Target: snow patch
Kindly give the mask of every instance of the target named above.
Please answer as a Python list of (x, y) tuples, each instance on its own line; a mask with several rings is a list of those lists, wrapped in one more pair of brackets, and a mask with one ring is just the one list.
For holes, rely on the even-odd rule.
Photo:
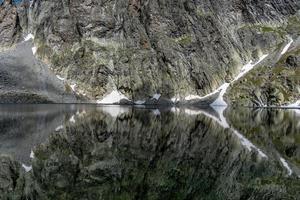
[(287, 170), (288, 172), (288, 176), (291, 176), (293, 172), (291, 168), (289, 166), (287, 162), (284, 158), (280, 158), (280, 160), (283, 165)]
[(35, 156), (35, 155), (33, 151), (31, 149), (30, 157), (32, 160)]
[(24, 36), (24, 41), (28, 41), (32, 39), (33, 41), (34, 37), (33, 34), (29, 33), (25, 38)]
[(252, 61), (251, 61), (247, 64), (243, 66), (240, 72), (236, 77), (234, 80), (229, 83), (224, 83), (218, 90), (220, 93), (218, 97), (211, 105), (212, 106), (227, 106), (227, 104), (224, 100), (224, 98), (223, 98), (226, 93), (229, 86), (236, 81), (237, 81), (250, 71), (257, 65), (265, 59), (268, 55), (269, 54), (266, 54), (261, 57), (260, 58), (256, 63), (252, 63)]
[(161, 94), (154, 94), (152, 98), (153, 99), (159, 100), (161, 96)]
[(98, 100), (97, 103), (100, 104), (109, 104), (118, 103), (123, 99), (129, 100), (128, 99), (125, 95), (124, 95), (118, 91), (116, 90), (114, 91), (113, 91), (102, 99), (103, 100)]
[(70, 119), (69, 121), (73, 123), (75, 123), (76, 122), (74, 114)]
[(286, 106), (284, 106), (282, 107), (289, 108), (300, 108), (300, 100), (299, 100), (294, 103), (290, 104)]
[(227, 104), (224, 99), (225, 98), (223, 98), (227, 90), (230, 85), (230, 83), (225, 83), (217, 90), (220, 92), (218, 97), (214, 102), (209, 105), (214, 106), (227, 106)]
[(32, 166), (28, 166), (24, 164), (22, 164), (22, 166), (25, 170), (27, 173), (32, 170)]
[(60, 80), (63, 81), (66, 80), (62, 77), (58, 75), (55, 76)]
[(289, 49), (293, 42), (293, 39), (289, 37), (290, 41), (283, 49), (281, 53), (281, 55), (284, 55)]
[(32, 47), (32, 51), (33, 55), (35, 55), (37, 51), (37, 47)]
[(57, 132), (63, 129), (63, 125), (61, 125), (59, 126), (54, 130)]

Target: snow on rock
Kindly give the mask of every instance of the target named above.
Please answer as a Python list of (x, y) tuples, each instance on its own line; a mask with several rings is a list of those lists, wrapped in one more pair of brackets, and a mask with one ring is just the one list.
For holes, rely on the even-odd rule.
[(300, 108), (300, 100), (299, 100), (294, 103), (290, 104), (286, 106), (284, 106), (282, 107), (289, 108)]
[(72, 91), (76, 92), (76, 90), (77, 84), (73, 83), (75, 84), (71, 84), (70, 87), (71, 87)]
[(31, 149), (30, 157), (32, 160), (35, 156), (35, 155), (33, 151)]
[(153, 99), (159, 100), (161, 96), (161, 94), (154, 94), (152, 98)]
[(176, 103), (180, 101), (180, 97), (178, 96), (174, 96), (176, 97), (171, 98), (171, 101), (174, 103)]
[(218, 90), (220, 93), (218, 97), (214, 102), (209, 105), (214, 106), (227, 106), (227, 104), (224, 99), (225, 98), (223, 98), (227, 90), (230, 85), (230, 83), (224, 83)]
[(281, 53), (281, 55), (284, 55), (289, 49), (293, 42), (293, 39), (290, 37), (289, 36), (290, 41), (283, 49)]
[(55, 76), (60, 80), (63, 81), (66, 80), (62, 77), (58, 75)]
[(32, 51), (33, 55), (35, 55), (37, 51), (37, 47), (32, 47)]
[(73, 123), (75, 123), (76, 122), (74, 114), (70, 119), (69, 121)]
[(25, 38), (24, 36), (24, 41), (28, 41), (32, 39), (33, 41), (34, 37), (33, 34), (29, 33)]
[(24, 171), (28, 172), (32, 170), (32, 166), (28, 166), (24, 164), (22, 164), (22, 167), (26, 170)]
[(224, 83), (218, 90), (220, 93), (218, 97), (211, 105), (212, 106), (227, 106), (227, 104), (224, 100), (224, 98), (223, 98), (226, 93), (229, 86), (236, 81), (237, 81), (250, 71), (257, 65), (265, 59), (268, 55), (269, 54), (266, 54), (262, 56), (256, 63), (252, 63), (252, 61), (242, 67), (241, 71), (231, 83)]
[(280, 160), (283, 165), (287, 170), (288, 172), (288, 176), (291, 176), (293, 172), (291, 168), (289, 166), (287, 162), (284, 158), (280, 158)]
[(59, 126), (54, 130), (57, 132), (63, 129), (63, 125), (61, 125)]
[(124, 95), (118, 91), (116, 90), (113, 91), (102, 99), (103, 100), (98, 100), (97, 103), (100, 104), (111, 104), (118, 103), (123, 99), (129, 100), (128, 99), (125, 95)]
[(256, 63), (252, 63), (252, 61), (251, 61), (247, 64), (243, 66), (240, 72), (232, 82), (234, 82), (238, 80), (248, 73), (250, 71), (258, 64), (265, 59), (268, 55), (269, 54), (266, 54), (261, 57), (260, 58)]

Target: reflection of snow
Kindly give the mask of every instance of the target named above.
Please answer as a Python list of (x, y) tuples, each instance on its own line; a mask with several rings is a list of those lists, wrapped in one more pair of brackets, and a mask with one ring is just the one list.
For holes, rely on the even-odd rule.
[(283, 55), (288, 51), (290, 47), (293, 42), (293, 40), (294, 39), (290, 38), (289, 37), (290, 41), (284, 48), (281, 53), (281, 55)]
[(154, 115), (158, 116), (162, 114), (161, 113), (159, 110), (160, 109), (156, 109), (152, 111)]
[(24, 164), (22, 164), (22, 167), (26, 170), (24, 171), (28, 172), (32, 170), (32, 166), (27, 166)]
[(287, 170), (288, 172), (288, 176), (291, 176), (293, 172), (291, 168), (289, 166), (287, 162), (284, 158), (280, 158), (280, 160), (283, 165)]
[(128, 99), (125, 95), (124, 95), (118, 91), (116, 90), (114, 91), (113, 91), (102, 99), (103, 100), (98, 100), (97, 103), (100, 104), (109, 104), (118, 103), (123, 99), (129, 100)]
[(105, 106), (101, 107), (98, 107), (102, 110), (110, 115), (115, 118), (124, 113), (128, 113), (130, 111), (129, 107), (117, 106)]
[(140, 100), (133, 102), (137, 105), (141, 105), (145, 104), (145, 101)]
[[(239, 139), (239, 140), (243, 146), (251, 152), (253, 148), (254, 149), (258, 152), (261, 157), (263, 157), (267, 158), (267, 155), (264, 153), (257, 147), (246, 138), (238, 131), (230, 126), (227, 121), (224, 115), (224, 111), (225, 111), (227, 107), (223, 106), (217, 106), (215, 107), (211, 107), (218, 113), (219, 117), (220, 118), (218, 118), (203, 110), (197, 110), (185, 109), (184, 112), (189, 115), (196, 115), (203, 114), (208, 117), (212, 119), (222, 126), (224, 129), (229, 128)], [(179, 109), (175, 108), (172, 108), (171, 111), (174, 112), (178, 112)]]

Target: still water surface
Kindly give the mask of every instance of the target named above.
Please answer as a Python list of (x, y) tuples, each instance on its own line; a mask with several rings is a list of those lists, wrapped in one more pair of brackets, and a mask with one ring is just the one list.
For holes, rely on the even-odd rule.
[[(163, 107), (157, 108), (81, 105), (1, 105), (0, 110), (0, 159), (0, 187), (1, 195), (6, 198), (16, 194), (21, 199), (25, 197), (29, 199), (300, 199), (300, 115), (299, 110), (232, 108), (181, 108)], [(12, 161), (3, 158), (9, 157)], [(25, 180), (20, 184), (20, 180)]]

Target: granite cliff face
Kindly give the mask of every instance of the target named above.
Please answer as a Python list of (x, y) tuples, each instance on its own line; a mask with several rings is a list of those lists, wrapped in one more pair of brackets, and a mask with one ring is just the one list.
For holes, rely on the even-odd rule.
[[(178, 1), (168, 0), (145, 1), (139, 0), (109, 1), (75, 0), (71, 1), (61, 0), (46, 1), (42, 0), (25, 1), (16, 7), (7, 2), (1, 10), (2, 21), (0, 37), (9, 39), (1, 41), (1, 46), (10, 46), (20, 40), (20, 35), (26, 35), (31, 32), (34, 36), (34, 44), (37, 49), (36, 56), (41, 60), (50, 65), (53, 72), (64, 78), (69, 85), (76, 85), (76, 93), (87, 96), (90, 101), (100, 100), (105, 96), (116, 90), (133, 102), (137, 101), (147, 103), (170, 103), (172, 98), (180, 101), (191, 100), (186, 96), (204, 96), (235, 77), (243, 65), (251, 60), (256, 60), (264, 54), (270, 54), (283, 48), (288, 41), (288, 34), (296, 40), (299, 34), (298, 25), (292, 19), (298, 20), (297, 13), (300, 7), (300, 2), (296, 0), (285, 1), (281, 0), (272, 1), (224, 0), (211, 1), (183, 0)], [(292, 98), (288, 98), (276, 103), (282, 104), (291, 102), (297, 98), (295, 94)], [(253, 95), (249, 95), (247, 104), (255, 105)], [(228, 102), (234, 102), (238, 94), (228, 96)], [(5, 26), (8, 20), (4, 17), (11, 19), (10, 26)], [(150, 99), (155, 94), (159, 94), (159, 98)], [(263, 98), (267, 105), (269, 98)], [(266, 64), (272, 68), (273, 63)], [(9, 12), (9, 16), (3, 15)], [(295, 43), (295, 49), (299, 43)]]

